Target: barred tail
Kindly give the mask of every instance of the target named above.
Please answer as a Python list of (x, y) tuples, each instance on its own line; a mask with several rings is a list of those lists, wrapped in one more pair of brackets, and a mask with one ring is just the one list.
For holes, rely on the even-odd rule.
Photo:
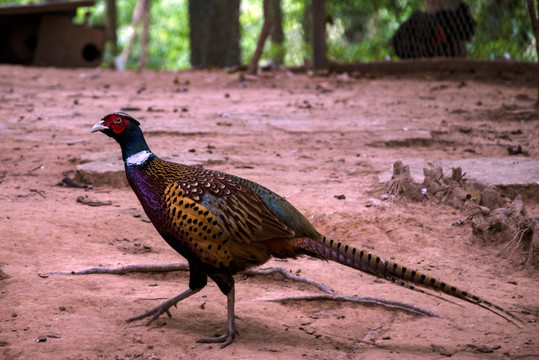
[(522, 321), (501, 307), (475, 295), (427, 275), (420, 272), (381, 258), (366, 251), (358, 249), (326, 237), (322, 236), (320, 240), (316, 240), (309, 238), (298, 238), (296, 245), (307, 254), (329, 260), (335, 261), (339, 263), (376, 276), (381, 277), (413, 290), (417, 290), (414, 285), (443, 292), (454, 297), (462, 299), (482, 307), (518, 326), (513, 320), (520, 322)]

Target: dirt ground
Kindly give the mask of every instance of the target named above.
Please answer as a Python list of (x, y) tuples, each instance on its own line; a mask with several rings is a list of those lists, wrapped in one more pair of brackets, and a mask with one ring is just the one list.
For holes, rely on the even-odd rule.
[[(470, 224), (452, 226), (465, 215), (458, 209), (432, 202), (382, 202), (383, 186), (377, 177), (399, 159), (451, 160), (475, 157), (509, 157), (507, 146), (520, 144), (529, 157), (539, 159), (539, 116), (533, 105), (536, 89), (496, 83), (429, 78), (406, 79), (341, 76), (317, 77), (280, 73), (254, 80), (220, 72), (115, 72), (93, 69), (66, 70), (0, 66), (0, 358), (5, 359), (312, 359), (436, 359), (450, 356), (455, 359), (484, 358), (530, 359), (539, 357), (539, 284), (537, 273), (522, 266), (523, 257), (496, 255), (502, 244), (474, 240)], [(119, 159), (119, 146), (105, 135), (89, 133), (90, 127), (105, 115), (123, 108), (141, 122), (151, 149), (160, 156), (205, 158), (205, 166), (252, 179), (281, 194), (306, 215), (321, 232), (347, 243), (428, 273), (497, 303), (523, 320), (520, 328), (481, 308), (459, 300), (452, 303), (414, 292), (336, 264), (310, 259), (271, 261), (264, 267), (281, 266), (310, 279), (322, 282), (341, 294), (378, 297), (406, 302), (435, 312), (443, 318), (428, 318), (378, 306), (329, 301), (268, 302), (264, 300), (320, 293), (317, 289), (277, 277), (237, 276), (236, 308), (239, 337), (225, 349), (194, 341), (225, 329), (226, 299), (213, 283), (172, 310), (172, 318), (161, 318), (148, 328), (141, 323), (125, 324), (125, 320), (186, 289), (188, 280), (187, 272), (126, 275), (48, 275), (43, 273), (135, 264), (164, 264), (184, 261), (155, 233), (130, 188), (94, 184), (92, 189), (57, 186), (66, 176), (75, 179), (77, 166), (93, 155)], [(531, 190), (524, 200), (530, 214), (539, 214), (538, 199)], [(95, 208), (75, 201), (81, 195), (106, 204)]]

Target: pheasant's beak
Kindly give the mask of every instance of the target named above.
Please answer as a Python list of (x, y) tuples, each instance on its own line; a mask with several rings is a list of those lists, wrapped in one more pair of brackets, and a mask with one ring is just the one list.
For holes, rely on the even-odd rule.
[(104, 120), (103, 119), (98, 122), (91, 128), (91, 132), (101, 131), (109, 129), (109, 127), (102, 125), (104, 124)]

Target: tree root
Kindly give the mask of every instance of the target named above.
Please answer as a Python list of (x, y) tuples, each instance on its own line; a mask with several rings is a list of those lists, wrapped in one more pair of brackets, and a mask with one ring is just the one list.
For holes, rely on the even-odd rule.
[[(282, 267), (276, 267), (265, 269), (251, 269), (240, 273), (249, 276), (263, 276), (280, 275), (286, 279), (306, 284), (317, 288), (326, 294), (321, 294), (292, 297), (285, 297), (274, 299), (265, 300), (263, 301), (278, 302), (283, 303), (293, 301), (321, 301), (325, 300), (369, 304), (381, 306), (391, 309), (399, 310), (422, 316), (441, 317), (433, 312), (406, 303), (374, 297), (368, 297), (350, 296), (338, 294), (322, 283), (292, 274), (286, 269)], [(153, 264), (147, 265), (128, 265), (116, 268), (91, 268), (79, 271), (63, 272), (50, 272), (38, 275), (45, 278), (51, 275), (78, 275), (101, 274), (109, 274), (122, 275), (130, 273), (189, 271), (189, 265), (186, 263), (172, 263), (161, 265)]]

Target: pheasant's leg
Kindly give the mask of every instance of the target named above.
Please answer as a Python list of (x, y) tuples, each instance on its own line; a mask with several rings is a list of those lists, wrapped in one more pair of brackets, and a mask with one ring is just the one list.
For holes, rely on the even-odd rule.
[(176, 305), (180, 301), (187, 298), (196, 293), (200, 291), (203, 288), (193, 289), (188, 289), (178, 295), (177, 296), (165, 301), (156, 307), (147, 311), (140, 315), (133, 317), (129, 318), (126, 322), (128, 323), (142, 319), (151, 316), (150, 320), (145, 324), (148, 325), (158, 318), (161, 314), (166, 313), (171, 318), (171, 314), (169, 308)]
[(228, 314), (227, 327), (227, 331), (222, 335), (215, 337), (205, 338), (197, 340), (198, 343), (222, 343), (220, 348), (224, 348), (230, 344), (238, 333), (236, 329), (235, 322), (235, 315), (234, 311), (235, 303), (235, 295), (234, 286), (230, 291), (227, 296), (227, 310)]

